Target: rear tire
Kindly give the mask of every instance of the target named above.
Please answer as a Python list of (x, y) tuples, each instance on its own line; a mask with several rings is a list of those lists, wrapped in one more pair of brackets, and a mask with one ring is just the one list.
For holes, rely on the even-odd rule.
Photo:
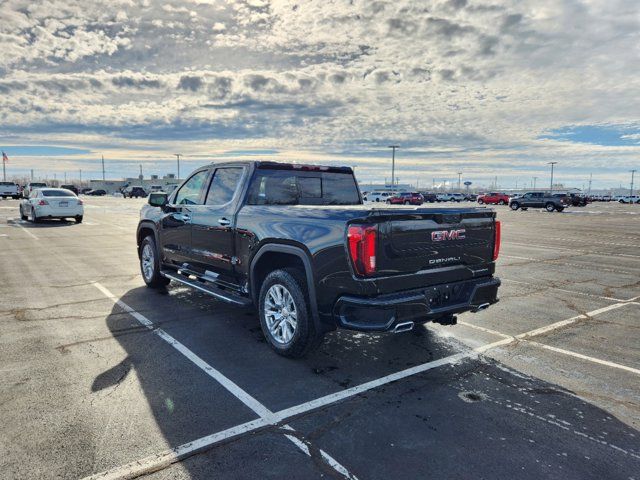
[(517, 211), (520, 207), (519, 203), (517, 202), (513, 202), (510, 204), (510, 208), (514, 211)]
[(546, 211), (549, 212), (553, 212), (556, 208), (554, 204), (552, 203), (547, 203), (545, 206)]
[(28, 216), (24, 214), (23, 210), (22, 205), (19, 207), (21, 220), (25, 221), (28, 220)]
[(154, 238), (150, 236), (145, 237), (140, 246), (140, 266), (143, 279), (149, 288), (159, 289), (167, 286), (170, 282), (170, 280), (160, 274), (160, 266), (158, 253)]
[(78, 224), (82, 223), (83, 219), (83, 217), (81, 214), (80, 216), (76, 216), (75, 218), (75, 222)]
[(286, 357), (295, 358), (302, 357), (319, 346), (324, 336), (317, 331), (310, 311), (308, 299), (304, 292), (306, 288), (306, 282), (301, 271), (294, 268), (274, 270), (267, 276), (261, 286), (258, 305), (262, 331), (270, 346), (279, 354)]
[(30, 219), (32, 223), (39, 223), (39, 219), (36, 214), (34, 208), (32, 208), (31, 211), (30, 215)]
[(484, 204), (484, 200), (480, 199), (477, 200), (478, 204), (482, 204), (480, 205)]
[(507, 203), (503, 200), (501, 200), (497, 203), (500, 205), (504, 205)]
[(562, 212), (564, 209), (564, 207), (558, 207), (556, 208), (557, 212)]

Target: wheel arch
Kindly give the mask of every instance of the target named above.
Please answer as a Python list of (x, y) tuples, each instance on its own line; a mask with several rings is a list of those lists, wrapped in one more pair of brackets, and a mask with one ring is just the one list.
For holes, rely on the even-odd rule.
[(136, 240), (138, 255), (140, 258), (140, 245), (145, 237), (152, 235), (154, 239), (157, 248), (159, 249), (159, 245), (157, 228), (153, 222), (149, 221), (142, 221), (138, 226), (136, 236)]
[(287, 244), (269, 243), (262, 246), (253, 257), (250, 263), (249, 272), (249, 278), (250, 294), (255, 306), (259, 308), (259, 293), (262, 282), (271, 271), (281, 268), (294, 267), (301, 267), (305, 276), (312, 318), (316, 328), (320, 328), (320, 323), (317, 305), (317, 300), (312, 262), (310, 255), (303, 247)]

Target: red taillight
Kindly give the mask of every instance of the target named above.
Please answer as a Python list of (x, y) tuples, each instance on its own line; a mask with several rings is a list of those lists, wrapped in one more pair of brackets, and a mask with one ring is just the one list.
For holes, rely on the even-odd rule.
[(377, 232), (377, 226), (365, 225), (350, 225), (348, 228), (348, 245), (350, 256), (356, 272), (361, 275), (372, 275), (376, 270), (376, 254)]
[(495, 221), (495, 237), (493, 255), (493, 261), (496, 261), (498, 259), (500, 250), (501, 242), (501, 222), (499, 221)]
[(49, 203), (45, 200), (40, 200), (38, 203), (39, 206), (49, 205)]
[(77, 201), (78, 206), (79, 205), (83, 205), (83, 201), (79, 199)]

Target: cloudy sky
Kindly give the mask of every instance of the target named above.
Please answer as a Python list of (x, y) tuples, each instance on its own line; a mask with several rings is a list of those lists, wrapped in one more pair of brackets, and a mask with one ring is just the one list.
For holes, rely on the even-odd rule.
[(355, 165), (361, 182), (390, 178), (390, 143), (398, 143), (397, 174), (401, 182), (419, 180), (422, 186), (456, 177), (458, 171), (475, 184), (489, 184), (496, 174), (502, 186), (548, 181), (548, 161), (558, 161), (558, 180), (581, 188), (593, 172), (594, 187), (628, 185), (631, 168), (640, 168), (640, 4), (635, 0), (580, 1), (576, 0), (443, 0), (437, 1), (305, 0), (107, 0), (0, 0), (0, 147), (10, 156), (9, 175), (35, 170), (36, 175), (77, 177), (81, 167), (84, 177), (99, 177), (100, 155), (104, 155), (110, 178), (136, 174), (141, 163), (145, 174), (176, 172), (174, 152), (184, 154), (184, 171), (209, 161), (231, 158), (261, 158)]

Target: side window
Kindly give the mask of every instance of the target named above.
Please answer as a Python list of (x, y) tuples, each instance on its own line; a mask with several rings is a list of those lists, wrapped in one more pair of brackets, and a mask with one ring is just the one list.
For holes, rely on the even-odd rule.
[(204, 170), (196, 173), (181, 187), (176, 196), (174, 203), (178, 205), (188, 205), (201, 204), (201, 196), (204, 184), (207, 177), (208, 170)]
[(206, 200), (206, 205), (224, 205), (232, 200), (236, 191), (244, 169), (237, 167), (233, 167), (231, 168), (220, 168), (216, 170), (209, 189)]

